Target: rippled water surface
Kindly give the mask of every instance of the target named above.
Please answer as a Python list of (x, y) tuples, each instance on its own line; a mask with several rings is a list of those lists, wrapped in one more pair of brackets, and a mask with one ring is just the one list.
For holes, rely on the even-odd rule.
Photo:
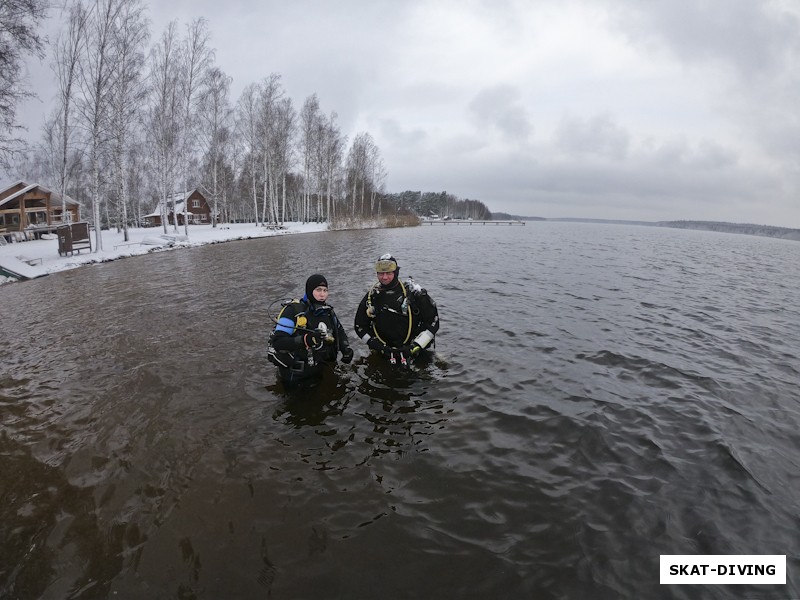
[[(3, 317), (0, 388), (0, 598), (791, 598), (800, 596), (800, 303), (800, 244), (756, 237), (627, 226), (528, 222), (520, 226), (455, 226), (296, 235), (202, 247), (122, 260), (0, 288)], [(357, 359), (308, 392), (286, 393), (265, 357), (270, 301), (299, 294), (309, 273), (326, 273), (337, 312), (349, 327), (358, 302), (373, 278), (372, 263), (385, 250), (396, 254), (404, 275), (413, 275), (437, 301), (442, 321), (434, 360), (407, 374), (372, 360), (351, 333)], [(660, 586), (660, 554), (787, 554), (787, 586)]]

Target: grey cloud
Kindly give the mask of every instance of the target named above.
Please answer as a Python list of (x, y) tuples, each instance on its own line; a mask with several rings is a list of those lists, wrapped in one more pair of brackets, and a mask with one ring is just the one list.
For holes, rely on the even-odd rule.
[(637, 0), (623, 0), (610, 3), (612, 18), (622, 32), (634, 42), (663, 45), (686, 64), (711, 61), (727, 64), (746, 78), (755, 77), (784, 67), (787, 56), (796, 53), (800, 47), (798, 18), (775, 3), (763, 0), (727, 0), (723, 2), (699, 2), (695, 0), (665, 0), (653, 2), (641, 2)]
[(652, 165), (659, 166), (664, 169), (685, 169), (689, 171), (714, 171), (736, 166), (738, 162), (738, 155), (733, 151), (713, 141), (702, 140), (693, 146), (683, 138), (671, 139), (656, 144), (651, 142), (642, 145), (641, 152), (642, 160)]
[(733, 166), (738, 163), (738, 155), (734, 152), (712, 141), (702, 141), (698, 146), (693, 162), (697, 167), (707, 169), (719, 169)]
[[(781, 165), (780, 170), (784, 172), (795, 169), (800, 157), (800, 122), (795, 116), (800, 80), (796, 65), (800, 62), (800, 13), (796, 4), (766, 0), (728, 0), (724, 2), (698, 2), (694, 0), (676, 0), (642, 3), (635, 0), (615, 0), (610, 6), (615, 23), (634, 43), (665, 48), (685, 65), (713, 68), (708, 71), (709, 80), (718, 79), (708, 87), (718, 95), (716, 102), (742, 139), (753, 142)], [(731, 74), (739, 76), (720, 80), (718, 74)]]
[(573, 117), (563, 117), (557, 128), (554, 142), (556, 147), (567, 154), (578, 155), (594, 155), (617, 159), (625, 158), (628, 150), (630, 139), (629, 133), (616, 124), (610, 115), (598, 115), (588, 119), (581, 119)]
[(602, 218), (630, 218), (634, 212), (651, 221), (688, 218), (709, 218), (723, 221), (733, 205), (740, 205), (759, 197), (768, 197), (780, 192), (771, 174), (750, 166), (739, 165), (734, 153), (712, 142), (704, 142), (694, 145), (679, 140), (648, 147), (631, 147), (625, 161), (598, 160), (594, 155), (566, 159), (542, 146), (534, 152), (508, 152), (491, 156), (460, 156), (457, 161), (446, 155), (433, 156), (423, 167), (407, 173), (395, 172), (391, 176), (417, 182), (416, 187), (399, 185), (398, 189), (415, 188), (446, 189), (451, 193), (484, 201), (493, 210), (525, 215), (550, 217), (567, 216)]
[(479, 91), (469, 104), (469, 111), (480, 126), (492, 126), (509, 139), (519, 141), (526, 141), (534, 129), (521, 102), (521, 95), (518, 89), (511, 85), (499, 85)]
[(403, 148), (413, 150), (417, 149), (424, 144), (428, 136), (423, 128), (404, 129), (396, 119), (382, 119), (379, 124), (380, 129), (379, 136), (386, 144), (387, 148)]

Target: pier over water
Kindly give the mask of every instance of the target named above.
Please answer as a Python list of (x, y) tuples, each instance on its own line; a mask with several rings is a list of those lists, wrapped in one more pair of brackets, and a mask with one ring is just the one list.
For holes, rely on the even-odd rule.
[(454, 225), (520, 225), (525, 225), (525, 221), (517, 220), (462, 220), (464, 219), (430, 220), (426, 219), (421, 221), (421, 225), (445, 225), (449, 224)]

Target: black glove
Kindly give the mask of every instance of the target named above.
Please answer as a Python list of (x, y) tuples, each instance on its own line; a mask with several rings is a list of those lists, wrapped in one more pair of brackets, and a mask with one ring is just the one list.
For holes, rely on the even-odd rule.
[(375, 337), (373, 337), (368, 340), (367, 344), (369, 348), (383, 354), (385, 354), (388, 348), (382, 341)]
[(413, 342), (409, 345), (405, 345), (400, 348), (400, 354), (406, 359), (410, 359), (415, 357), (419, 354), (421, 350), (421, 346), (415, 342)]
[(354, 351), (348, 346), (341, 350), (341, 361), (346, 364), (349, 364), (352, 360), (354, 355)]
[(310, 331), (303, 336), (303, 340), (306, 347), (309, 348), (320, 349), (322, 346), (322, 336), (320, 332), (316, 331)]

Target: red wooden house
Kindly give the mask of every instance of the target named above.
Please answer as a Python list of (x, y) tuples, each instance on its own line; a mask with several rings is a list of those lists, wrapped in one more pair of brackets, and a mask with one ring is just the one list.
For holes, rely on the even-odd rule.
[[(189, 225), (196, 224), (210, 224), (212, 211), (206, 199), (200, 191), (196, 188), (185, 194), (181, 192), (173, 194), (167, 198), (167, 214), (168, 224), (173, 225), (176, 212), (178, 225), (184, 225), (184, 213)], [(149, 227), (162, 225), (162, 202), (159, 202), (153, 212), (142, 217), (142, 226)]]

